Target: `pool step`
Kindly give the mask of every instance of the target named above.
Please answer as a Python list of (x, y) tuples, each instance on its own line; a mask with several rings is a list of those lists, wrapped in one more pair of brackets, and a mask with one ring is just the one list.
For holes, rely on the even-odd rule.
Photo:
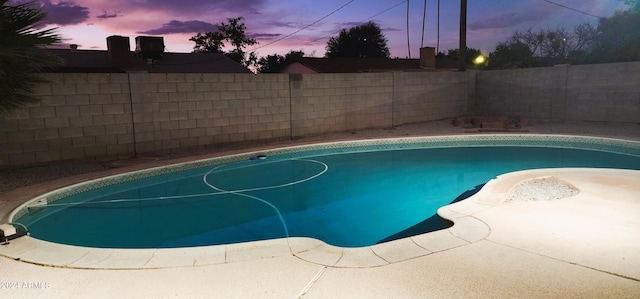
[(7, 223), (3, 224), (0, 224), (0, 245), (5, 245), (9, 243), (9, 241), (20, 237), (28, 234), (28, 233), (25, 227), (19, 226), (16, 228), (14, 225)]

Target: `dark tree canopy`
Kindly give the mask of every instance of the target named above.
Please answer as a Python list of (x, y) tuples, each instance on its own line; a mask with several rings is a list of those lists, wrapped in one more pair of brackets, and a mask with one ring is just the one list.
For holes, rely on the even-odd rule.
[(37, 30), (39, 23), (46, 18), (46, 14), (33, 6), (29, 3), (13, 5), (7, 5), (8, 0), (0, 0), (0, 113), (15, 110), (29, 103), (40, 101), (33, 93), (34, 84), (44, 82), (36, 73), (48, 66), (52, 66), (60, 60), (42, 49), (45, 47), (60, 42), (60, 37), (55, 33), (55, 29)]
[(325, 56), (330, 58), (339, 57), (389, 57), (390, 53), (387, 44), (387, 40), (378, 25), (373, 22), (369, 22), (362, 25), (353, 27), (348, 30), (343, 29), (337, 37), (332, 37), (327, 43)]
[(507, 41), (499, 43), (495, 51), (490, 54), (489, 61), (489, 68), (495, 69), (506, 68), (546, 66), (567, 63), (574, 64), (640, 61), (640, 8), (640, 1), (634, 0), (626, 0), (629, 10), (616, 12), (612, 17), (600, 18), (596, 28), (589, 23), (579, 24), (571, 33), (561, 27), (555, 30), (546, 29), (521, 31), (516, 31)]
[(593, 41), (595, 30), (588, 22), (575, 27), (573, 32), (569, 32), (563, 28), (551, 29), (540, 29), (536, 31), (529, 29), (525, 31), (515, 31), (511, 37), (504, 42), (499, 43), (495, 51), (490, 53), (488, 68), (492, 69), (534, 67), (539, 66), (549, 66), (557, 64), (570, 63), (576, 63), (584, 59), (584, 55)]
[(529, 46), (523, 43), (517, 42), (515, 43), (499, 43), (494, 52), (491, 52), (488, 58), (489, 62), (488, 69), (524, 68), (537, 66), (536, 64)]
[[(478, 56), (482, 54), (480, 50), (475, 48), (471, 48), (467, 47), (466, 64), (471, 65), (474, 63), (474, 59), (478, 57)], [(458, 61), (459, 59), (459, 50), (460, 49), (457, 48), (453, 49), (449, 49), (446, 54), (439, 52), (437, 56), (440, 57), (445, 57), (454, 60)]]
[(285, 57), (277, 54), (269, 55), (260, 58), (257, 62), (257, 69), (258, 73), (277, 73), (281, 71), (285, 63)]
[(303, 57), (305, 53), (302, 51), (292, 51), (283, 56), (276, 54), (260, 58), (257, 63), (257, 71), (260, 73), (278, 73), (283, 70), (287, 63), (295, 60), (296, 58)]
[(636, 6), (636, 9), (615, 13), (612, 17), (600, 19), (591, 51), (588, 56), (587, 62), (592, 63), (620, 62), (631, 61), (640, 61), (640, 8)]
[[(244, 66), (249, 66), (254, 65), (257, 59), (254, 53), (247, 54), (244, 50), (245, 47), (257, 44), (256, 39), (248, 38), (245, 33), (246, 27), (242, 21), (244, 17), (228, 18), (228, 24), (223, 22), (217, 25), (217, 32), (208, 32), (204, 34), (199, 33), (195, 36), (191, 37), (190, 40), (195, 42), (194, 53), (200, 53), (204, 52), (215, 53), (221, 53)], [(226, 42), (234, 48), (227, 52), (223, 50)]]

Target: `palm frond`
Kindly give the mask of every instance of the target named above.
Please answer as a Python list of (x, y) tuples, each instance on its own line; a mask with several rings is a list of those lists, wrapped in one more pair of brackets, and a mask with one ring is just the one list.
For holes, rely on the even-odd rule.
[(25, 3), (14, 5), (7, 5), (8, 0), (0, 0), (0, 112), (10, 111), (22, 107), (28, 103), (35, 102), (39, 100), (33, 93), (35, 84), (45, 82), (36, 74), (46, 67), (54, 65), (59, 62), (58, 58), (43, 49), (47, 46), (61, 41), (56, 32), (56, 28), (45, 29), (39, 30), (39, 24), (45, 20), (46, 14), (37, 8), (34, 2)]

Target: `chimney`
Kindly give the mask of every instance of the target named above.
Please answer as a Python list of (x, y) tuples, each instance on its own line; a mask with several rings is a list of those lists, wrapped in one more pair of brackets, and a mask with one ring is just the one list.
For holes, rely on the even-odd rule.
[(108, 59), (112, 67), (120, 68), (133, 67), (133, 61), (131, 56), (130, 49), (129, 37), (121, 36), (107, 36), (108, 55)]
[(149, 36), (139, 36), (135, 38), (136, 46), (135, 51), (137, 55), (143, 59), (148, 60), (148, 59), (157, 60), (161, 59), (163, 55), (165, 46), (163, 37)]
[(435, 69), (435, 48), (433, 47), (422, 47), (424, 48), (420, 48), (420, 66), (421, 68), (430, 69)]

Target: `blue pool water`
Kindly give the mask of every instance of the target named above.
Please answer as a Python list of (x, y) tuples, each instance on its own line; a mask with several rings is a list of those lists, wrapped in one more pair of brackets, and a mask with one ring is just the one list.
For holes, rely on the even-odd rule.
[(26, 225), (33, 237), (54, 242), (85, 246), (115, 248), (152, 248), (215, 245), (287, 237), (312, 237), (336, 246), (360, 247), (443, 228), (442, 221), (436, 215), (436, 209), (450, 203), (460, 195), (504, 173), (523, 169), (569, 167), (595, 167), (640, 169), (640, 156), (599, 151), (563, 148), (501, 146), (497, 147), (462, 147), (385, 150), (340, 153), (312, 152), (294, 155), (281, 155), (197, 168), (139, 179), (82, 192), (62, 198), (43, 207), (32, 207), (15, 221)]

